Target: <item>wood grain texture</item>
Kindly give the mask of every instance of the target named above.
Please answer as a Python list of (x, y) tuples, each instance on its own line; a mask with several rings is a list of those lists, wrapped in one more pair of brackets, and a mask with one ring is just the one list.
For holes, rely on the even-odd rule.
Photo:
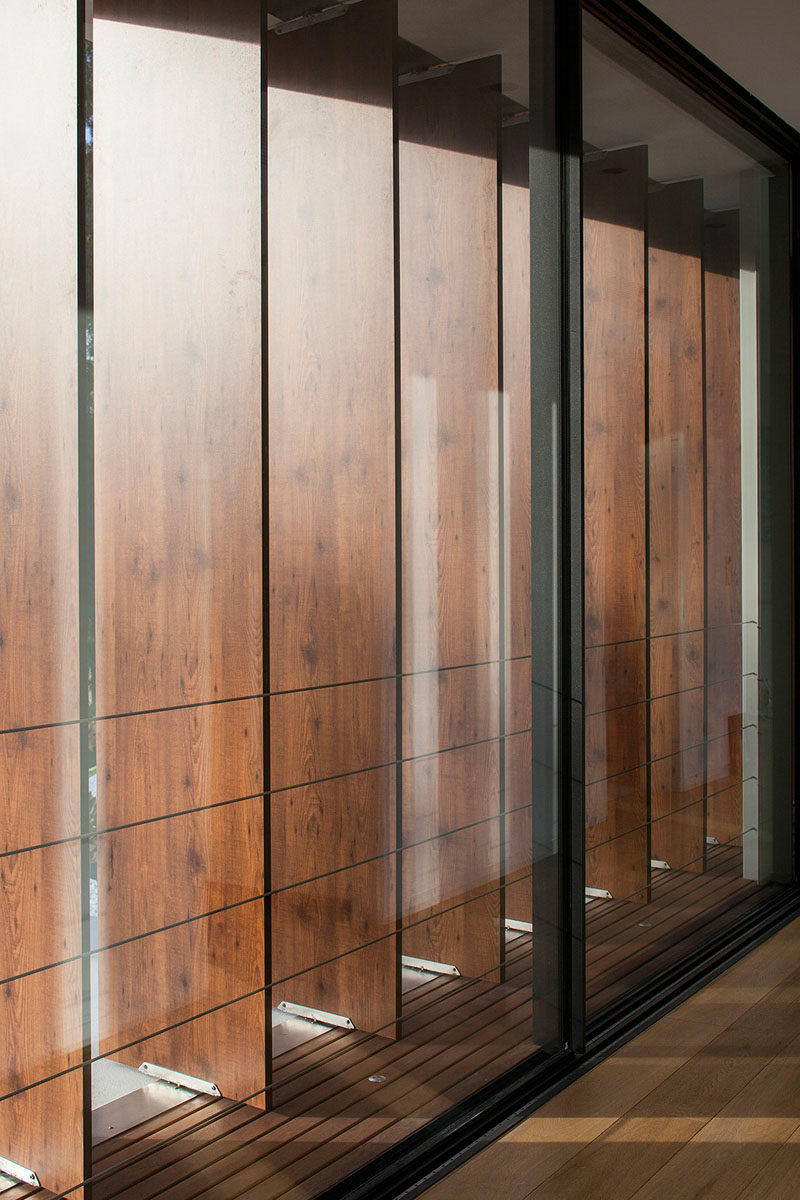
[[(80, 846), (76, 841), (0, 858), (0, 980), (60, 962), (81, 953)], [(80, 1038), (80, 1025), (75, 1038)]]
[(44, 1187), (54, 1192), (69, 1188), (75, 1188), (69, 1195), (81, 1200), (84, 1190), (78, 1186), (83, 1175), (82, 1080), (80, 1071), (76, 1070), (0, 1102), (0, 1126), (3, 1138), (3, 1155), (22, 1165), (30, 1166), (35, 1169)]
[(403, 670), (415, 671), (495, 660), (499, 657), (498, 328), (498, 191), (499, 59), (491, 57), (459, 66), (448, 76), (403, 87), (399, 93), (399, 234), (402, 461)]
[[(584, 168), (584, 487), (586, 676), (589, 700), (600, 715), (588, 715), (585, 726), (587, 797), (587, 846), (587, 885), (644, 898), (648, 872), (646, 832), (642, 832), (649, 813), (645, 772), (633, 770), (648, 759), (646, 705), (640, 702), (602, 714), (609, 702), (629, 694), (638, 700), (642, 684), (641, 650), (610, 651), (614, 643), (639, 643), (647, 634), (645, 539), (645, 396), (646, 392), (645, 337), (645, 231), (647, 200), (647, 147), (633, 147), (587, 161)], [(609, 647), (608, 652), (590, 653), (598, 647)]]
[(0, 267), (4, 284), (0, 306), (0, 440), (4, 448), (0, 488), (3, 535), (0, 565), (0, 729), (76, 719), (79, 714), (78, 659), (77, 364), (77, 255), (75, 10), (66, 0), (48, 0), (33, 7), (24, 0), (8, 0), (0, 15), (0, 55), (4, 84), (4, 101), (0, 118), (5, 167), (0, 212), (3, 228), (14, 233), (2, 240)]
[(393, 762), (396, 756), (395, 703), (395, 680), (390, 679), (275, 695), (270, 698), (271, 773), (273, 790), (308, 783), (346, 773), (353, 773)]
[(0, 985), (0, 1026), (6, 1033), (6, 1049), (0, 1069), (0, 1098), (79, 1065), (82, 1057), (81, 1024), (81, 963), (73, 961)]
[(703, 870), (705, 814), (701, 803), (704, 787), (702, 754), (692, 749), (703, 741), (703, 679), (705, 647), (702, 629), (705, 623), (705, 531), (703, 319), (703, 180), (688, 180), (651, 191), (648, 209), (649, 358), (649, 482), (650, 554), (651, 695), (658, 698), (651, 704), (652, 759), (676, 755), (670, 762), (659, 762), (652, 782), (652, 856), (667, 861), (673, 869)]
[(646, 816), (648, 807), (647, 774), (644, 766), (589, 785), (586, 789), (586, 886), (606, 889), (616, 898), (624, 898), (644, 903), (647, 898), (649, 872)]
[(526, 123), (503, 129), (501, 144), (502, 182), (502, 353), (504, 412), (504, 449), (503, 472), (505, 560), (505, 656), (523, 657), (531, 654), (531, 424), (530, 233), (531, 213), (529, 179), (530, 129)]
[[(3, 185), (0, 191), (0, 362), (0, 442), (3, 451), (0, 472), (0, 730), (74, 720), (79, 718), (78, 403), (76, 331), (78, 327), (77, 64), (76, 5), (68, 0), (9, 0), (0, 7), (0, 66), (3, 82), (0, 134), (3, 147)], [(0, 860), (0, 979), (80, 952), (80, 881), (77, 846), (18, 855)], [(80, 834), (79, 738), (77, 726), (5, 734), (0, 737), (0, 805), (3, 815), (0, 850), (11, 851)], [(73, 968), (61, 967), (0, 988), (0, 1027), (5, 1032), (0, 1094), (71, 1066), (83, 1036)], [(78, 1185), (83, 1172), (81, 1079), (77, 1073), (0, 1103), (0, 1153), (35, 1169), (53, 1190)]]
[[(276, 989), (273, 1002), (285, 999), (349, 1016), (358, 1029), (379, 1030), (390, 1037), (397, 1009), (393, 984), (396, 966), (396, 938), (385, 936), (394, 931), (396, 919), (395, 844), (396, 770), (390, 767), (273, 794), (271, 801), (272, 894), (272, 974), (275, 981), (294, 976), (290, 983)], [(344, 958), (348, 951), (380, 938), (378, 943)], [(309, 966), (336, 957), (337, 961), (311, 972)]]
[[(97, 868), (99, 911), (99, 943), (101, 947), (219, 909), (263, 896), (264, 886), (263, 853), (263, 798), (258, 797), (100, 834), (97, 843)], [(258, 925), (264, 920), (257, 902), (241, 909), (241, 916)], [(151, 879), (160, 881), (157, 887), (142, 887), (143, 866)]]
[(505, 917), (523, 921), (532, 921), (533, 906), (532, 883), (533, 859), (533, 793), (532, 734), (521, 733), (505, 738), (505, 777), (504, 800), (505, 821), (504, 852)]
[(256, 995), (228, 1005), (220, 1010), (191, 1018), (180, 1028), (154, 1034), (127, 1048), (114, 1050), (113, 1056), (116, 1060), (138, 1068), (144, 1060), (179, 1070), (187, 1069), (175, 1064), (187, 1061), (195, 1065), (193, 1073), (201, 1078), (215, 1082), (224, 1097), (232, 1099), (249, 1099), (249, 1103), (257, 1107), (265, 1107), (265, 1077), (263, 1045), (264, 995)]
[(214, 0), (193, 6), (193, 28), (186, 32), (122, 23), (130, 6), (115, 0), (99, 0), (94, 11), (94, 177), (96, 650), (98, 715), (256, 694), (262, 690), (261, 483), (260, 12), (256, 0), (237, 3), (237, 11), (249, 14), (252, 42), (197, 36), (214, 29)]
[(704, 631), (699, 631), (652, 638), (650, 642), (651, 697), (656, 698), (684, 692), (704, 685), (704, 637)]
[(700, 629), (705, 624), (704, 587), (703, 277), (702, 270), (703, 221), (702, 180), (692, 180), (667, 186), (650, 194), (648, 209), (649, 260), (648, 265), (649, 311), (648, 369), (649, 383), (650, 622), (653, 636)]
[(505, 729), (507, 733), (524, 732), (531, 729), (532, 723), (532, 662), (530, 657), (506, 661), (505, 670), (506, 694), (505, 703)]
[(79, 771), (79, 729), (77, 725), (65, 726), (0, 734), (0, 810), (4, 814), (0, 835), (0, 851), (5, 852), (39, 845), (45, 842), (77, 837), (80, 833)]
[(585, 723), (585, 766), (587, 783), (592, 783), (645, 764), (647, 760), (647, 705), (636, 704), (587, 717)]
[[(263, 918), (256, 921), (248, 905), (198, 920), (98, 953), (100, 1054), (137, 1066), (144, 1056), (173, 1069), (216, 1081), (224, 1094), (236, 1100), (264, 1087), (264, 995), (248, 996), (264, 986), (264, 951)], [(142, 1046), (124, 1049), (128, 1043), (152, 1041), (166, 1057), (157, 1058), (155, 1047), (142, 1055)]]
[(585, 656), (585, 670), (584, 693), (585, 708), (588, 715), (603, 713), (609, 710), (643, 702), (647, 698), (646, 644), (645, 640), (640, 640), (586, 649)]
[(500, 965), (500, 804), (499, 745), (495, 740), (406, 762), (403, 767), (403, 840), (408, 849), (403, 852), (403, 918), (404, 922), (403, 953), (456, 965), (464, 975), (481, 976)]
[(742, 810), (741, 768), (742, 760), (741, 734), (736, 732), (735, 712), (742, 710), (741, 683), (721, 688), (715, 685), (742, 675), (741, 420), (740, 374), (739, 219), (736, 211), (705, 214), (705, 300), (707, 483), (708, 648), (708, 681), (709, 737), (724, 735), (726, 719), (734, 719), (729, 735), (709, 744), (707, 832), (723, 843), (741, 834)]
[(263, 723), (261, 699), (213, 704), (104, 720), (95, 723), (98, 778), (97, 828), (101, 831), (132, 822), (153, 819), (255, 795), (263, 790)]
[(647, 148), (639, 147), (607, 154), (600, 162), (587, 162), (584, 174), (584, 412), (586, 646), (643, 638), (646, 634), (644, 417), (645, 389), (645, 229), (647, 170)]
[(500, 679), (499, 664), (493, 663), (435, 672), (426, 672), (405, 678), (403, 684), (403, 757), (407, 758), (498, 737), (500, 732)]
[(334, 22), (268, 38), (268, 176), (270, 657), (272, 690), (345, 682), (391, 674), (395, 669), (394, 297), (392, 47), (394, 12), (391, 0), (373, 0)]

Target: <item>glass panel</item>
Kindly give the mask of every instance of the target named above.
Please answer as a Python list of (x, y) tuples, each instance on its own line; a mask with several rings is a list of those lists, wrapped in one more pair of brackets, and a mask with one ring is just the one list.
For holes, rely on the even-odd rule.
[[(6, 818), (0, 851), (0, 1018), (11, 1031), (0, 1103), (0, 1154), (37, 1172), (44, 1189), (79, 1197), (93, 1173), (92, 1196), (316, 1195), (527, 1060), (544, 1062), (538, 1041), (560, 1047), (560, 876), (558, 810), (552, 795), (533, 809), (533, 742), (530, 4), (523, 0), (499, 8), (371, 0), (339, 6), (260, 0), (95, 0), (79, 30), (73, 0), (10, 1), (2, 14), (11, 178), (0, 203), (12, 239), (2, 256), (13, 299), (2, 321), (8, 351), (2, 403), (6, 521), (0, 613), (0, 777)], [(536, 681), (552, 707), (559, 662), (551, 629)], [(549, 931), (538, 940), (541, 986), (534, 988), (534, 861)], [(556, 581), (549, 561), (537, 580), (555, 622)], [(550, 773), (558, 730), (548, 718), (541, 741)], [(560, 454), (548, 432), (547, 469)]]
[(584, 16), (584, 363), (587, 994), (590, 1014), (729, 924), (792, 877), (788, 678), (774, 646), (790, 646), (789, 518), (788, 166), (591, 17)]

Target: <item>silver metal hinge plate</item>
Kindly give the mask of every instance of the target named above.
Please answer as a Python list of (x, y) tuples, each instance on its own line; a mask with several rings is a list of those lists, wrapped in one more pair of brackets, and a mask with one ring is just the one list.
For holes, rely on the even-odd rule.
[(197, 1093), (209, 1095), (215, 1097), (221, 1097), (221, 1092), (215, 1083), (190, 1076), (150, 1062), (143, 1062), (138, 1070), (152, 1078), (160, 1080)]
[(410, 969), (434, 974), (452, 976), (460, 976), (460, 971), (456, 966), (404, 955), (400, 958), (402, 966)]
[(585, 897), (587, 901), (593, 899), (613, 899), (612, 894), (606, 889), (590, 887), (586, 886), (585, 889)]
[(318, 1009), (285, 1001), (281, 1001), (277, 1006), (278, 1010), (289, 1015), (316, 1023), (351, 1030), (355, 1030), (355, 1025), (348, 1017)]
[(0, 1174), (4, 1174), (20, 1182), (36, 1188), (41, 1188), (42, 1186), (36, 1172), (28, 1168), (22, 1166), (10, 1160), (0, 1156)]
[(532, 923), (510, 919), (506, 919), (504, 923), (506, 930), (516, 932), (532, 934), (533, 932), (533, 927)]
[(650, 867), (655, 870), (670, 870), (670, 865), (665, 860), (655, 859), (650, 859)]

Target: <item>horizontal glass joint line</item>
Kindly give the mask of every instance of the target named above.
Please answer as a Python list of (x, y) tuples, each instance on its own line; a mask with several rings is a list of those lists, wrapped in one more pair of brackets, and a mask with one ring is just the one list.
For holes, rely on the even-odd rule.
[(612, 648), (618, 646), (650, 642), (666, 638), (673, 638), (682, 636), (695, 635), (719, 630), (741, 628), (749, 626), (759, 626), (759, 622), (755, 620), (743, 620), (693, 628), (688, 630), (677, 630), (670, 632), (655, 634), (646, 634), (638, 637), (623, 639), (601, 643), (585, 644), (585, 652), (606, 648)]
[(601, 709), (586, 710), (586, 719), (641, 706), (676, 697), (690, 694), (694, 692), (706, 692), (735, 681), (757, 678), (757, 672), (743, 672), (743, 673), (718, 679), (711, 680), (682, 689), (670, 692), (652, 694), (641, 699)]
[[(659, 816), (651, 816), (642, 822), (599, 842), (589, 842), (587, 837), (586, 848), (587, 854), (608, 845), (667, 820), (685, 813), (694, 808), (704, 806), (712, 799), (748, 782), (753, 782), (757, 780), (757, 776), (749, 776), (735, 781), (714, 792), (704, 794), (698, 798)], [(595, 824), (604, 824), (601, 820)], [(592, 826), (587, 826), (587, 832)]]
[(710, 738), (704, 738), (704, 740), (657, 757), (647, 759), (612, 774), (591, 779), (587, 779), (586, 784), (587, 788), (621, 777), (660, 762), (664, 762), (690, 752), (728, 740), (732, 734), (744, 732), (750, 729), (755, 730), (759, 726), (755, 723), (751, 722)]
[[(419, 846), (440, 841), (444, 838), (454, 836), (473, 827), (466, 826), (441, 835), (436, 835), (398, 850), (391, 851), (359, 864), (347, 865), (299, 884), (294, 883), (269, 892), (264, 891), (242, 900), (127, 938), (10, 976), (0, 980), (0, 986), (5, 986), (47, 971), (54, 971), (68, 965), (111, 953), (118, 948), (172, 931), (218, 915), (254, 904), (260, 904), (269, 897), (293, 891), (302, 886), (307, 886), (331, 875), (340, 874), (371, 862), (394, 858)], [(376, 944), (397, 936), (398, 931), (393, 929), (388, 933), (352, 948), (283, 979), (275, 980), (271, 986), (275, 986)], [(503, 881), (496, 887), (454, 904), (448, 908), (438, 909), (424, 918), (403, 926), (404, 929), (423, 925), (443, 912), (454, 911), (484, 897), (492, 895), (506, 887)], [(475, 823), (482, 824), (510, 815), (501, 812), (490, 818)], [(516, 884), (529, 875), (518, 876), (515, 872), (512, 882)], [(528, 811), (531, 806), (525, 806), (521, 811)]]

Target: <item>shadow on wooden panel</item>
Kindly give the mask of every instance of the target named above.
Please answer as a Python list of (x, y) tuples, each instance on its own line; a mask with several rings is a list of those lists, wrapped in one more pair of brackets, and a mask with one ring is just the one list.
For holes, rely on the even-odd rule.
[(613, 897), (646, 901), (649, 875), (647, 822), (648, 816), (647, 771), (641, 767), (588, 786), (586, 790), (586, 886), (610, 891)]
[(587, 717), (585, 723), (585, 761), (586, 779), (589, 784), (636, 768), (647, 761), (647, 705), (636, 704)]
[(499, 653), (499, 536), (498, 171), (499, 59), (494, 57), (463, 64), (446, 77), (402, 86), (399, 93), (399, 215), (402, 421), (403, 669), (408, 672), (497, 660)]
[(256, 2), (236, 9), (250, 19), (252, 44), (114, 21), (115, 0), (95, 7), (93, 28), (95, 405), (94, 410), (97, 715), (260, 694), (262, 690), (261, 406), (260, 15)]
[(270, 687), (274, 691), (348, 682), (395, 672), (394, 361), (393, 128), (392, 40), (394, 13), (390, 0), (371, 0), (336, 20), (268, 39), (269, 319), (269, 411)]
[(600, 162), (586, 162), (584, 177), (584, 306), (585, 548), (586, 640), (588, 646), (644, 638), (647, 626), (645, 578), (645, 221), (647, 190), (647, 152), (644, 146), (605, 155)]
[(505, 646), (503, 652), (506, 656), (525, 656), (531, 654), (531, 465), (530, 254), (529, 125), (525, 123), (503, 129), (501, 144), (502, 183), (502, 351), (504, 406), (504, 450), (503, 473), (505, 547)]
[(705, 750), (702, 744), (654, 762), (651, 767), (651, 856), (655, 859), (666, 861), (672, 869), (699, 871), (704, 870), (705, 840), (705, 817), (703, 804), (705, 793)]

